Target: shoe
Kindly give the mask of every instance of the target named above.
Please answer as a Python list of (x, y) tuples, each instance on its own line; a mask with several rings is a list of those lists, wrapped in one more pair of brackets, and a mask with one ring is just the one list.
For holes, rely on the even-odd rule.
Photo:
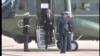
[(67, 49), (66, 51), (71, 51), (71, 49)]
[(72, 50), (66, 50), (66, 52), (70, 52)]
[(62, 53), (66, 53), (64, 52), (59, 52)]
[(24, 52), (29, 52), (29, 50), (24, 50)]

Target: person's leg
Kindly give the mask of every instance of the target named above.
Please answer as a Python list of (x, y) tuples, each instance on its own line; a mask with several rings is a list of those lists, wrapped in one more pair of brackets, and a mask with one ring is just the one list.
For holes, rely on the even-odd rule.
[(61, 39), (61, 53), (65, 53), (66, 49), (65, 45), (66, 47), (65, 42), (65, 35), (64, 33)]
[(48, 32), (49, 31), (45, 30), (45, 46), (46, 44), (45, 49), (49, 48), (48, 47)]
[(68, 34), (67, 41), (67, 51), (70, 51), (71, 49), (71, 34)]
[(64, 47), (64, 52), (66, 52), (67, 48), (67, 37), (68, 33), (65, 33), (64, 36), (64, 41), (63, 39), (64, 43), (63, 47), (64, 45), (63, 49)]
[(29, 34), (25, 34), (24, 37), (25, 37), (24, 42), (24, 51), (28, 51), (28, 46)]
[(49, 43), (53, 42), (52, 41), (52, 31), (54, 30), (49, 30)]

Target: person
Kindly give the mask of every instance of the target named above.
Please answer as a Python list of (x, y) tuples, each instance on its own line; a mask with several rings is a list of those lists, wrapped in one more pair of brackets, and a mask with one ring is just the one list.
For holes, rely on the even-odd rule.
[(72, 27), (71, 23), (72, 23), (70, 18), (69, 15), (70, 17), (70, 12), (66, 11), (62, 13), (62, 15), (61, 19), (58, 20), (58, 29), (60, 30), (58, 30), (61, 37), (61, 51), (59, 52), (64, 53), (67, 51), (65, 50), (70, 50), (71, 48), (72, 47), (68, 45), (71, 45), (71, 39), (69, 38), (69, 34), (71, 34), (72, 30), (71, 25)]
[(44, 20), (44, 29), (46, 34), (45, 35), (45, 42), (46, 48), (45, 46), (46, 50), (48, 46), (49, 45), (47, 44), (52, 42), (52, 37), (54, 26), (53, 28), (54, 20), (54, 16), (51, 9), (47, 9), (46, 16)]
[(29, 35), (29, 26), (30, 28), (29, 21), (30, 17), (29, 16), (29, 12), (28, 12), (24, 14), (25, 16), (23, 20), (23, 33), (25, 38), (24, 39), (24, 51), (28, 51), (28, 47)]
[(73, 33), (72, 20), (72, 15), (70, 14), (71, 13), (66, 11), (65, 14), (66, 12), (67, 18), (65, 19), (68, 19), (68, 30), (67, 43), (67, 50), (65, 51), (71, 51), (71, 38), (73, 38)]

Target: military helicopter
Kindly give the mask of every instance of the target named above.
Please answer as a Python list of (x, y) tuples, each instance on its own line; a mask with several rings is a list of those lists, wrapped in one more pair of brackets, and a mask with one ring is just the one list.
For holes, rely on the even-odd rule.
[[(98, 1), (100, 0), (88, 0), (86, 1), (82, 0), (84, 1), (72, 0), (2, 0), (2, 34), (3, 34), (12, 38), (18, 43), (20, 43), (20, 44), (24, 42), (24, 38), (22, 32), (23, 26), (22, 21), (23, 23), (24, 14), (25, 12), (29, 12), (31, 13), (30, 16), (31, 16), (30, 23), (30, 37), (29, 41), (30, 43), (33, 39), (34, 40), (38, 43), (39, 40), (37, 40), (37, 35), (36, 30), (40, 28), (41, 14), (42, 12), (43, 14), (42, 6), (42, 4), (44, 8), (48, 6), (47, 5), (53, 10), (54, 10), (55, 25), (54, 34), (55, 39), (53, 40), (58, 40), (59, 36), (58, 32), (57, 31), (57, 21), (58, 19), (56, 18), (60, 17), (60, 14), (59, 13), (63, 11), (70, 11), (73, 17), (73, 23), (74, 33), (74, 37), (77, 41), (78, 40), (82, 37), (85, 37), (82, 39), (98, 39), (99, 37), (99, 3)], [(76, 41), (72, 40), (75, 42), (73, 42), (75, 47), (74, 46), (73, 50), (77, 50), (78, 49), (78, 45)], [(59, 49), (59, 42), (57, 42), (57, 46)], [(94, 7), (96, 9), (93, 9)], [(91, 8), (92, 6), (93, 8)]]

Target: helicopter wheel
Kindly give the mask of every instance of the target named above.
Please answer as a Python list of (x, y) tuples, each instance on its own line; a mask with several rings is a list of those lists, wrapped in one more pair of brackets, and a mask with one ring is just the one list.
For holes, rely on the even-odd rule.
[[(71, 51), (75, 51), (78, 50), (78, 43), (75, 41), (71, 41)], [(61, 48), (61, 44), (59, 40), (57, 43), (57, 48), (60, 49)]]

